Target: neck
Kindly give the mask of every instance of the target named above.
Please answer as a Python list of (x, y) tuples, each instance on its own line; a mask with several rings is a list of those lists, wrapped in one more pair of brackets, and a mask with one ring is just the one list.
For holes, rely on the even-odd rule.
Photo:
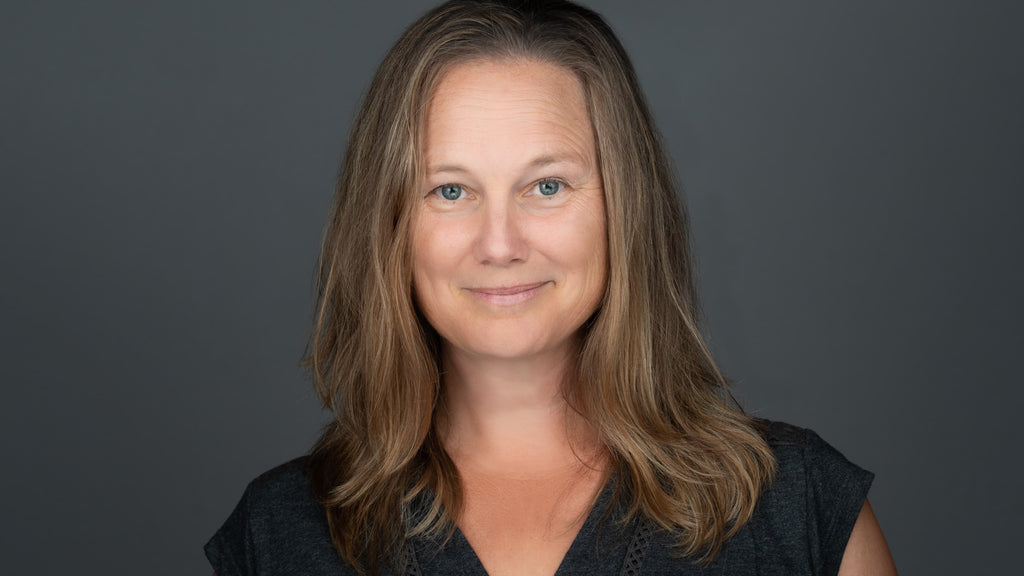
[(572, 383), (572, 350), (563, 350), (525, 359), (512, 360), (474, 357), (447, 348), (443, 353), (446, 415), (442, 432), (446, 449), (459, 466), (500, 473), (547, 474), (593, 459), (598, 442), (596, 433), (586, 420), (567, 404), (563, 392), (565, 386)]

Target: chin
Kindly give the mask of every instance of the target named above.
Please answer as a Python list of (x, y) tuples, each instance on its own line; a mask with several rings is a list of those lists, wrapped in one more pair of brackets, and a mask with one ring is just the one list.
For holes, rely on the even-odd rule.
[(452, 334), (452, 338), (444, 337), (446, 343), (454, 349), (468, 355), (480, 358), (488, 357), (498, 360), (530, 359), (538, 356), (565, 350), (574, 345), (576, 340), (574, 332), (566, 333), (550, 330), (546, 327), (523, 326), (521, 322), (503, 323), (491, 321), (485, 329), (463, 332), (459, 334)]

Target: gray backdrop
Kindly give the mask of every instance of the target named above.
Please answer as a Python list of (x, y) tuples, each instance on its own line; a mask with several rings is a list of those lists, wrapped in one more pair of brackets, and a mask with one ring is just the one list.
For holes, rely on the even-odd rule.
[[(0, 352), (3, 532), (0, 538), (6, 573), (207, 574), (201, 546), (228, 514), (250, 477), (307, 449), (324, 419), (298, 365), (307, 332), (314, 259), (348, 125), (377, 62), (402, 29), (427, 7), (419, 0), (372, 7), (339, 2), (175, 2), (8, 2), (0, 19), (0, 234)], [(746, 406), (755, 414), (809, 426), (878, 476), (870, 496), (903, 574), (1006, 574), (1017, 570), (1013, 547), (1021, 537), (1020, 329), (1024, 280), (1020, 267), (1024, 113), (1020, 2), (670, 2), (594, 0), (631, 52), (690, 199), (711, 341)]]

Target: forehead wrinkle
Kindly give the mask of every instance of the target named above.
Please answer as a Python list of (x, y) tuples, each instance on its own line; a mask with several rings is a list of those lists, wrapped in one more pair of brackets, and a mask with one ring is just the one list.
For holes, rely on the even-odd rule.
[(503, 148), (511, 141), (521, 146), (525, 145), (536, 151), (521, 165), (525, 168), (537, 168), (556, 163), (593, 164), (596, 160), (596, 146), (589, 125), (557, 118), (539, 120), (534, 116), (521, 117), (513, 113), (501, 119), (483, 120), (477, 118), (475, 124), (486, 124), (488, 128), (478, 131), (468, 128), (461, 121), (457, 132), (445, 131), (446, 120), (443, 116), (431, 118), (426, 141), (426, 159), (429, 173), (444, 171), (453, 172), (465, 170), (459, 162), (450, 161), (446, 156), (464, 156), (464, 150), (471, 150), (473, 154), (494, 147)]
[[(494, 76), (495, 62), (458, 67), (450, 71), (436, 87), (428, 102), (425, 126), (425, 159), (429, 173), (466, 171), (466, 167), (459, 162), (467, 149), (470, 155), (512, 143), (522, 149), (524, 139), (536, 150), (536, 155), (522, 162), (523, 167), (535, 167), (559, 160), (591, 166), (596, 164), (596, 144), (581, 85), (571, 72), (552, 65), (554, 81), (566, 89), (532, 91), (533, 83), (514, 83), (517, 76), (529, 77), (525, 67), (514, 65), (506, 66), (499, 64), (502, 79), (512, 78), (513, 82), (486, 82)], [(457, 132), (446, 130), (446, 125), (455, 125)], [(478, 82), (474, 77), (477, 73), (486, 80)]]

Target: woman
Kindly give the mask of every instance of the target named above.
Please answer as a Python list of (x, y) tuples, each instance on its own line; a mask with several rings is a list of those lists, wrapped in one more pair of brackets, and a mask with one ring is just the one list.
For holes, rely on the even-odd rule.
[(895, 574), (885, 542), (865, 498), (872, 475), (852, 465), (810, 431), (749, 418), (735, 406), (699, 332), (684, 213), (678, 206), (670, 172), (630, 62), (602, 18), (569, 2), (453, 1), (436, 8), (411, 26), (382, 62), (353, 128), (322, 253), (317, 320), (308, 361), (323, 401), (337, 416), (309, 455), (254, 480), (234, 513), (206, 547), (212, 565), (223, 576), (246, 573), (549, 574), (586, 571), (593, 574)]

